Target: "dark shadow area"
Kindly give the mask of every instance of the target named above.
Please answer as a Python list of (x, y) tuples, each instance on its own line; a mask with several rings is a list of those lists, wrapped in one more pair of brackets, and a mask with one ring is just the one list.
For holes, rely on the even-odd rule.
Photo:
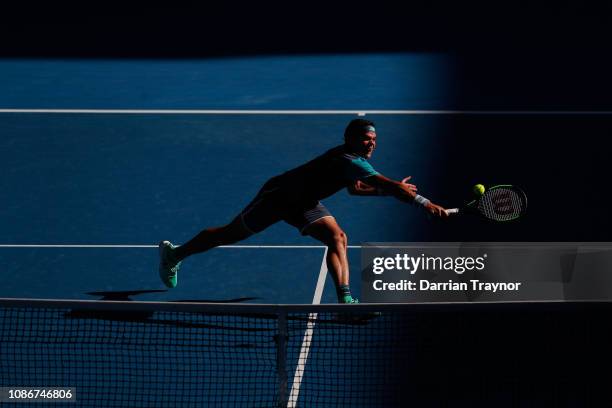
[[(155, 293), (164, 293), (169, 291), (167, 290), (135, 290), (131, 291), (103, 291), (85, 292), (86, 295), (101, 297), (95, 300), (106, 301), (134, 301), (133, 297), (140, 295)], [(252, 301), (260, 298), (254, 297), (239, 297), (241, 298), (219, 299), (201, 299), (193, 300), (195, 299), (173, 300), (169, 302), (184, 303), (238, 303)]]
[[(240, 326), (238, 323), (230, 324), (223, 322), (220, 317), (224, 314), (194, 314), (197, 318), (180, 320), (182, 318), (177, 314), (163, 315), (158, 318), (155, 310), (147, 311), (131, 311), (118, 309), (117, 311), (101, 310), (87, 310), (74, 309), (63, 314), (64, 318), (69, 319), (86, 319), (117, 322), (134, 323), (143, 323), (160, 327), (165, 326), (180, 328), (195, 329), (211, 329), (234, 330), (238, 332), (270, 332), (272, 329), (257, 327), (248, 327)], [(237, 318), (247, 318), (274, 319), (273, 315), (257, 313), (243, 315), (235, 314), (231, 315)], [(243, 344), (238, 347), (246, 347)], [(210, 319), (210, 323), (205, 319)], [(197, 319), (198, 315), (201, 319)]]
[(445, 138), (444, 153), (437, 157), (438, 165), (446, 169), (445, 178), (444, 203), (454, 207), (455, 200), (461, 203), (474, 199), (470, 187), (479, 182), (488, 186), (509, 183), (519, 186), (526, 192), (529, 204), (525, 216), (518, 220), (501, 224), (471, 217), (462, 217), (443, 222), (432, 222), (427, 230), (428, 240), (441, 241), (500, 241), (504, 242), (557, 241), (576, 242), (609, 241), (612, 221), (607, 209), (609, 192), (606, 188), (608, 155), (604, 140), (612, 133), (612, 121), (609, 116), (566, 115), (482, 116), (467, 115), (452, 118), (453, 137)]
[(490, 48), (464, 50), (456, 53), (450, 81), (456, 88), (456, 106), (464, 110), (485, 110), (570, 111), (574, 110), (587, 111), (612, 110), (612, 82), (609, 74), (612, 70), (612, 57), (608, 43), (594, 48), (590, 39), (585, 39), (584, 47), (574, 45), (533, 48), (528, 44), (524, 47), (505, 47), (501, 44)]
[(172, 300), (169, 302), (182, 303), (239, 303), (246, 302), (259, 299), (258, 297), (239, 297), (241, 298), (223, 299), (202, 299), (194, 300), (190, 299), (184, 300)]
[(561, 303), (557, 304), (505, 305), (491, 305), (444, 311), (444, 306), (420, 313), (415, 320), (392, 335), (412, 345), (414, 354), (398, 353), (396, 362), (398, 372), (404, 372), (409, 365), (411, 374), (404, 377), (397, 384), (398, 405), (415, 404), (420, 407), (448, 406), (459, 407), (500, 407), (533, 406), (549, 407), (600, 406), (606, 395), (607, 386), (597, 371), (610, 365), (612, 355), (606, 345), (611, 337), (605, 323), (611, 306), (607, 303)]
[(473, 49), (525, 48), (536, 49), (596, 48), (607, 45), (607, 39), (612, 35), (612, 6), (608, 4), (591, 4), (580, 2), (473, 2), (428, 1), (394, 2), (327, 2), (319, 1), (299, 3), (275, 2), (183, 2), (161, 5), (109, 2), (49, 3), (32, 7), (28, 5), (13, 5), (4, 9), (0, 21), (0, 35), (11, 40), (0, 44), (0, 54), (7, 56), (36, 57), (188, 57), (245, 55), (391, 51), (449, 51)]
[[(385, 407), (571, 407), (604, 406), (608, 388), (605, 379), (598, 374), (596, 369), (605, 369), (611, 362), (612, 354), (607, 346), (611, 337), (604, 321), (612, 306), (608, 303), (569, 303), (408, 305), (394, 310), (382, 311), (382, 316), (362, 326), (318, 325), (310, 343), (308, 361), (301, 379), (300, 402), (306, 406), (333, 406), (352, 398), (352, 406)], [(296, 364), (302, 345), (302, 333), (296, 329), (297, 335), (289, 340), (288, 363)], [(351, 373), (367, 371), (367, 381)], [(326, 393), (316, 393), (317, 387), (325, 387)], [(320, 313), (318, 317), (328, 321), (330, 317)], [(359, 384), (352, 388), (346, 384)], [(301, 330), (307, 326), (302, 321)]]
[(101, 291), (87, 292), (84, 294), (99, 297), (101, 298), (95, 300), (106, 301), (134, 301), (131, 297), (140, 295), (144, 294), (157, 293), (163, 293), (168, 291), (166, 290), (136, 290), (132, 291)]

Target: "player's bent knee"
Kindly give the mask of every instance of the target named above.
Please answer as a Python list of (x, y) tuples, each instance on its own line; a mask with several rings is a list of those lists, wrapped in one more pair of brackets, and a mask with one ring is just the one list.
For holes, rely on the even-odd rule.
[(348, 240), (346, 234), (341, 230), (337, 231), (335, 231), (328, 246), (331, 246), (336, 249), (340, 249), (342, 250), (346, 249)]
[(332, 250), (345, 250), (347, 246), (348, 242), (347, 236), (341, 228), (337, 224), (333, 218), (323, 218), (312, 224), (305, 231), (307, 235), (309, 235), (318, 240)]

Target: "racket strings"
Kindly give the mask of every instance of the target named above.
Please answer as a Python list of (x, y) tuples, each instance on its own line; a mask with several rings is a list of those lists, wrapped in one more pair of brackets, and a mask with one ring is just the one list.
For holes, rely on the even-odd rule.
[(478, 205), (478, 208), (482, 214), (491, 219), (498, 221), (508, 221), (519, 217), (524, 210), (524, 203), (519, 194), (513, 190), (505, 188), (500, 188), (498, 189), (491, 189), (482, 197)]

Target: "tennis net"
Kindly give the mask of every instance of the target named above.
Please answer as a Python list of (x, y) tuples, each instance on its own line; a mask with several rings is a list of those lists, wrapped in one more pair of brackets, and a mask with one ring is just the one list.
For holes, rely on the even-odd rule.
[[(76, 390), (76, 401), (65, 406), (142, 407), (366, 407), (433, 406), (476, 396), (489, 404), (507, 400), (506, 390), (511, 389), (528, 399), (568, 397), (581, 402), (594, 391), (581, 377), (559, 371), (559, 358), (566, 363), (576, 363), (564, 346), (582, 347), (582, 356), (602, 347), (611, 339), (593, 331), (594, 324), (579, 310), (600, 306), (577, 304), (543, 304), (349, 305), (264, 305), (0, 299), (0, 387), (70, 387)], [(534, 396), (522, 384), (533, 375), (533, 358), (537, 358), (538, 395)], [(563, 381), (573, 381), (571, 395), (564, 395)]]

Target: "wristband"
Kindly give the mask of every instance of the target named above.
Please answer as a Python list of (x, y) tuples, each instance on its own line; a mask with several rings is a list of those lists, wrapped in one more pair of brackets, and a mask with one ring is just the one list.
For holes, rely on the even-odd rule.
[(424, 207), (431, 202), (430, 201), (430, 200), (422, 196), (417, 194), (416, 196), (415, 194), (414, 201), (415, 203), (419, 204)]

